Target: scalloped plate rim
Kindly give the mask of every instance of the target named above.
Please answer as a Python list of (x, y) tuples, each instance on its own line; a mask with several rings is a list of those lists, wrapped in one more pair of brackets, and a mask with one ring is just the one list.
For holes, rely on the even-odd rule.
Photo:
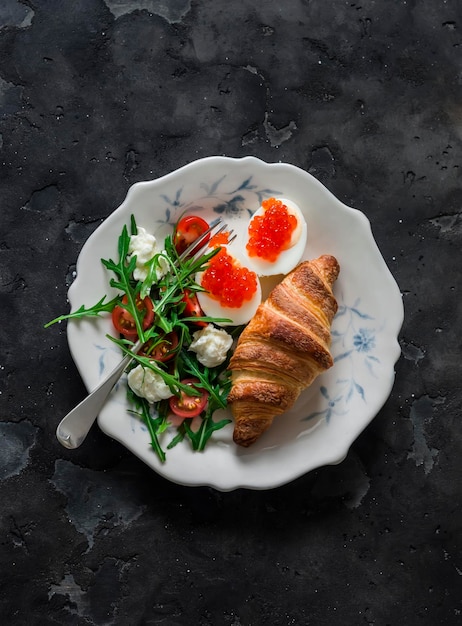
[[(375, 259), (382, 266), (383, 278), (389, 290), (394, 291), (395, 305), (389, 315), (389, 339), (387, 360), (392, 367), (387, 380), (383, 380), (379, 396), (375, 398), (374, 409), (368, 419), (355, 428), (343, 440), (337, 440), (329, 452), (325, 452), (322, 462), (318, 460), (294, 465), (278, 475), (270, 474), (235, 478), (215, 475), (209, 481), (203, 474), (199, 480), (190, 475), (183, 476), (165, 471), (165, 466), (159, 466), (152, 451), (148, 450), (149, 454), (133, 445), (115, 429), (108, 425), (108, 421), (103, 415), (107, 409), (107, 405), (98, 418), (98, 423), (103, 432), (117, 440), (124, 445), (161, 475), (174, 482), (187, 486), (207, 486), (223, 491), (228, 491), (239, 488), (255, 489), (259, 490), (277, 487), (293, 480), (308, 472), (325, 465), (333, 465), (343, 462), (353, 442), (381, 409), (389, 396), (394, 383), (394, 365), (399, 358), (401, 351), (398, 341), (398, 335), (404, 319), (404, 311), (398, 287), (385, 262), (374, 239), (369, 219), (359, 210), (348, 206), (340, 201), (319, 181), (309, 173), (293, 165), (286, 163), (267, 163), (253, 156), (238, 158), (219, 156), (209, 156), (184, 165), (178, 169), (153, 180), (136, 182), (128, 189), (126, 197), (119, 207), (112, 212), (90, 236), (83, 245), (76, 264), (76, 277), (68, 292), (68, 298), (72, 308), (82, 303), (75, 301), (82, 289), (82, 280), (86, 256), (110, 225), (116, 223), (138, 197), (147, 190), (152, 193), (173, 181), (189, 175), (196, 170), (200, 171), (212, 165), (229, 166), (230, 170), (237, 167), (243, 169), (285, 173), (292, 176), (298, 176), (340, 211), (346, 212), (363, 233)], [(88, 373), (85, 364), (80, 356), (76, 341), (80, 335), (75, 330), (78, 325), (70, 323), (67, 328), (70, 351), (78, 369), (88, 389), (93, 388), (98, 383)], [(207, 449), (202, 455), (207, 456)]]

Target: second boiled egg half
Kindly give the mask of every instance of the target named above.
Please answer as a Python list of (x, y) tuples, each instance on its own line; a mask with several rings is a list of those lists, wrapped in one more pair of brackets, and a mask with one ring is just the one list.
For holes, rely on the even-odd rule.
[(262, 202), (260, 208), (255, 212), (250, 220), (247, 231), (247, 241), (243, 242), (242, 251), (244, 256), (243, 261), (248, 268), (253, 270), (260, 276), (271, 276), (279, 274), (286, 274), (296, 267), (301, 260), (306, 246), (307, 238), (307, 226), (306, 221), (299, 207), (293, 201), (283, 198), (271, 198)]

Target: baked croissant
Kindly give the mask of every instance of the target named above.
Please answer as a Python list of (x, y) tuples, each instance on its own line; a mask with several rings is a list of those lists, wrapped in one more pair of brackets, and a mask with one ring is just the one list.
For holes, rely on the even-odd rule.
[(247, 447), (256, 441), (271, 425), (275, 416), (283, 413), (292, 407), (302, 390), (309, 386), (319, 374), (334, 365), (329, 349), (331, 339), (330, 326), (337, 309), (337, 303), (332, 291), (332, 286), (340, 272), (339, 264), (333, 256), (324, 255), (314, 260), (302, 262), (274, 288), (265, 302), (260, 305), (255, 315), (241, 334), (229, 366), (232, 371), (232, 386), (228, 399), (235, 421), (233, 438), (236, 444)]

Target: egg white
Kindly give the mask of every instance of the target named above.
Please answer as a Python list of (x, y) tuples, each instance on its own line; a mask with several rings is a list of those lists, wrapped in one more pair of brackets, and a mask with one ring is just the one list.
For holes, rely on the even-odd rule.
[[(298, 265), (301, 260), (306, 247), (307, 237), (307, 226), (306, 221), (299, 207), (293, 201), (283, 198), (278, 198), (288, 209), (289, 213), (293, 214), (297, 219), (297, 226), (292, 235), (290, 244), (288, 248), (280, 253), (276, 261), (272, 262), (265, 260), (255, 256), (249, 256), (246, 247), (248, 238), (241, 242), (241, 249), (242, 263), (260, 276), (271, 276), (280, 274), (284, 275), (288, 273)], [(256, 216), (264, 215), (265, 209), (261, 206), (254, 214), (250, 220), (249, 225)]]

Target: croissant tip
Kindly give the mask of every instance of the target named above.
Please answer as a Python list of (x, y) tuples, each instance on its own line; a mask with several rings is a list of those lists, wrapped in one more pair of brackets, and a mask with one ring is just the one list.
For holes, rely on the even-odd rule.
[(234, 443), (242, 447), (248, 447), (255, 443), (265, 431), (269, 428), (273, 421), (273, 416), (269, 417), (263, 418), (253, 418), (237, 419), (234, 426), (233, 439)]
[(248, 438), (244, 437), (237, 433), (233, 433), (233, 440), (235, 444), (246, 448), (252, 445), (256, 441), (258, 437)]
[(326, 254), (327, 255), (322, 255), (316, 259), (311, 262), (316, 265), (323, 272), (326, 278), (331, 285), (335, 282), (338, 277), (340, 271), (340, 267), (338, 261), (334, 256)]

